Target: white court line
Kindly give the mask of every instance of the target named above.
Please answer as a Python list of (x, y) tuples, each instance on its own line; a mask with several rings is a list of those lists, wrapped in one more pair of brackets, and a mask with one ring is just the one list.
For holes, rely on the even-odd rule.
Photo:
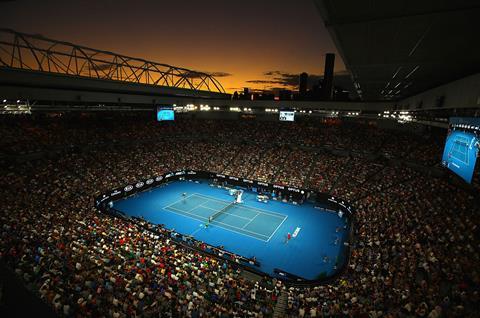
[[(171, 204), (168, 206), (166, 207), (172, 208), (172, 205), (174, 205), (180, 202), (181, 201), (183, 201), (195, 195), (195, 193), (182, 199), (175, 202), (176, 203)], [(187, 211), (190, 212), (198, 208), (199, 206), (200, 205), (197, 205)], [(209, 202), (207, 201), (202, 203), (201, 202), (200, 207), (203, 203)], [(205, 198), (201, 198), (204, 200), (205, 200)], [(180, 210), (182, 209), (177, 209)]]
[[(238, 218), (244, 219), (247, 220), (251, 221), (250, 220), (252, 219), (244, 217), (229, 213), (225, 212), (222, 212), (222, 214), (224, 214), (234, 216)], [(203, 206), (204, 205), (200, 205), (195, 208), (201, 207), (204, 208), (214, 211), (218, 212), (222, 209), (219, 210)]]
[[(225, 223), (217, 220), (214, 220), (210, 222), (213, 223), (217, 223), (222, 224), (229, 227), (239, 229), (239, 230), (249, 232), (253, 234), (267, 237), (269, 236), (263, 234), (247, 230), (240, 228), (236, 226)], [(207, 220), (209, 219), (202, 216), (178, 209), (171, 207), (167, 208), (169, 209), (173, 209), (178, 211), (179, 212), (197, 216), (203, 219)]]
[(252, 218), (249, 222), (245, 224), (242, 228), (243, 229), (251, 223), (260, 213), (258, 213), (253, 217), (255, 218)]
[[(268, 237), (267, 235), (266, 235), (251, 231), (228, 224), (215, 220), (213, 220), (212, 223), (214, 222), (222, 224), (226, 226), (227, 226), (238, 229), (242, 231), (245, 231), (256, 235)], [(242, 232), (238, 232), (236, 233), (240, 233)]]
[[(467, 157), (467, 153), (466, 152), (462, 152), (457, 150), (456, 152), (458, 155), (458, 157), (455, 157), (462, 162), (467, 166), (469, 165), (468, 162), (469, 161)], [(458, 158), (461, 157), (462, 157), (462, 159)]]
[[(164, 209), (169, 212), (193, 219), (197, 221), (202, 221), (197, 218), (186, 215), (184, 213), (190, 214), (203, 219), (207, 220), (207, 218), (194, 214), (188, 213), (184, 211), (170, 207), (167, 210), (166, 207), (162, 209)], [(267, 241), (251, 235), (233, 230), (220, 226), (219, 227), (221, 228), (228, 231), (242, 235), (259, 240), (265, 242), (269, 242)], [(265, 235), (254, 232), (242, 229), (241, 229), (237, 227), (213, 220), (212, 223), (214, 222), (223, 224), (227, 226), (239, 229), (243, 231), (244, 231), (252, 233), (256, 235), (268, 237)], [(171, 210), (177, 210), (177, 212), (173, 211)]]
[[(202, 220), (200, 220), (197, 218), (196, 218), (183, 214), (173, 211), (171, 209), (175, 210), (175, 208), (169, 207), (167, 207), (162, 208), (162, 209), (168, 212), (170, 212), (179, 215), (195, 220), (199, 222), (202, 222)], [(203, 218), (202, 216), (196, 215), (198, 217)], [(183, 213), (187, 213), (183, 211), (181, 212)], [(181, 210), (176, 209), (178, 210), (176, 211), (181, 211)]]
[[(244, 225), (242, 228), (225, 223), (217, 220), (213, 220), (211, 224), (221, 224), (226, 227), (218, 226), (226, 230), (240, 234), (257, 239), (262, 241), (267, 242), (273, 237), (275, 233), (288, 217), (284, 215), (275, 213), (276, 212), (271, 213), (268, 211), (251, 207), (245, 206), (235, 206), (239, 209), (252, 210), (258, 212), (253, 219), (245, 218), (234, 214), (224, 213), (230, 215), (244, 219), (249, 220), (248, 224)], [(267, 235), (251, 231), (244, 228), (247, 225), (260, 214), (263, 214), (278, 218), (282, 218), (282, 222), (278, 225), (274, 232), (268, 237)], [(163, 208), (164, 210), (188, 217), (197, 221), (208, 220), (208, 218), (191, 212), (197, 208), (201, 207), (216, 211), (219, 211), (202, 205), (208, 202), (202, 202), (202, 203), (187, 211), (178, 209), (171, 206), (181, 201), (188, 198), (195, 196), (205, 199), (219, 202), (228, 204), (232, 202), (224, 200), (216, 199), (205, 195), (194, 193), (187, 197), (179, 200)], [(243, 233), (240, 231), (248, 232), (258, 236), (268, 238), (266, 241), (257, 237)], [(235, 229), (238, 229), (238, 231), (225, 228), (228, 227)], [(193, 216), (184, 215), (186, 214), (192, 215)], [(176, 210), (176, 212), (171, 210)]]
[[(462, 147), (459, 145), (457, 145), (456, 153), (457, 152), (464, 156), (464, 160), (457, 158), (458, 159), (468, 166), (469, 164), (469, 159), (467, 155), (467, 152), (459, 151), (461, 150), (465, 150), (463, 149), (467, 147)], [(461, 138), (461, 140), (464, 144), (466, 140), (469, 140), (467, 139), (462, 137), (463, 136), (457, 136)], [(467, 146), (468, 148), (468, 143)]]
[(285, 216), (284, 220), (280, 223), (272, 234), (268, 239), (267, 242), (269, 242), (272, 237), (273, 237), (277, 230), (278, 230), (288, 217), (289, 216)]
[[(252, 219), (247, 217), (241, 216), (235, 214), (224, 212), (223, 214), (231, 215), (233, 216), (247, 220), (252, 220)], [(248, 207), (236, 205), (232, 208), (241, 209), (250, 210), (250, 208)], [(202, 205), (199, 206), (210, 210), (216, 211), (220, 211), (222, 209), (215, 209)], [(258, 215), (259, 214), (265, 214), (261, 212), (257, 212), (257, 215), (254, 216), (255, 219)], [(208, 203), (208, 202), (209, 201), (205, 202)]]
[[(462, 143), (467, 145), (465, 147), (461, 147), (458, 143), (456, 151), (463, 155), (464, 155), (465, 160), (462, 160), (458, 159), (461, 161), (468, 166), (469, 166), (468, 147), (468, 142), (469, 138), (467, 137), (461, 136), (457, 136), (457, 139), (455, 140), (460, 140), (461, 142)], [(466, 150), (465, 152), (463, 151), (458, 151), (461, 150)]]
[(192, 194), (184, 198), (178, 200), (164, 207), (164, 208), (169, 207), (182, 201), (195, 195), (196, 194)]
[(220, 210), (216, 209), (215, 209), (201, 205), (197, 206), (200, 207), (211, 210), (216, 211), (220, 211), (221, 209)]
[[(280, 218), (284, 219), (285, 215), (278, 213), (265, 210), (253, 207), (247, 206), (238, 206), (238, 208), (253, 210), (255, 211), (259, 211), (264, 214), (270, 215), (274, 217)], [(231, 203), (231, 202), (224, 200), (217, 199), (201, 194), (195, 193), (192, 195), (195, 195), (206, 198), (213, 201), (216, 201), (224, 203)]]
[[(449, 153), (452, 154), (455, 152), (460, 152), (456, 149), (454, 149), (456, 145), (455, 141), (456, 141), (459, 139), (464, 139), (463, 136), (453, 136), (454, 140), (452, 141), (452, 145), (451, 145)], [(455, 156), (453, 156), (453, 159), (455, 159), (459, 161), (468, 166), (469, 164), (468, 156), (465, 157), (466, 161), (459, 158)]]

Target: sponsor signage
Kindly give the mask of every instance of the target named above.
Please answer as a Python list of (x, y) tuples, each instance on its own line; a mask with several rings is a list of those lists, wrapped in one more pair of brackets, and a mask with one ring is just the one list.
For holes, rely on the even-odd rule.
[(112, 195), (112, 197), (122, 193), (120, 190), (114, 190), (110, 195), (111, 197)]
[[(113, 190), (109, 194), (104, 194), (100, 197), (95, 198), (95, 203), (99, 208), (102, 203), (110, 199), (117, 200), (123, 196), (127, 196), (133, 194), (130, 192), (139, 192), (144, 190), (150, 186), (154, 186), (155, 182), (160, 183), (170, 178), (185, 175), (189, 175), (196, 176), (193, 178), (210, 179), (214, 179), (215, 177), (237, 181), (249, 186), (252, 185), (262, 186), (271, 190), (275, 189), (280, 190), (286, 194), (293, 194), (293, 198), (296, 200), (301, 193), (303, 195), (307, 192), (302, 189), (293, 187), (271, 184), (264, 182), (252, 180), (244, 178), (240, 178), (233, 176), (227, 176), (223, 174), (219, 174), (201, 171), (187, 170), (170, 172), (163, 175), (141, 181), (134, 184), (129, 184), (122, 188)], [(338, 199), (332, 196), (329, 196), (324, 193), (317, 193), (317, 200), (321, 200), (322, 197), (327, 199), (322, 202), (329, 202), (335, 205), (334, 209), (339, 209), (341, 208), (347, 212), (353, 213), (353, 209), (347, 202)]]
[(100, 203), (101, 203), (109, 199), (110, 197), (111, 196), (107, 196), (103, 197), (101, 200), (100, 198)]

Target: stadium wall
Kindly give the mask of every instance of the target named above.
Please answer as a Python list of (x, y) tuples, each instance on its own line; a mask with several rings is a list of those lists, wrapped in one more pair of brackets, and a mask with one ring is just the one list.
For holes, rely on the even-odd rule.
[(460, 79), (424, 92), (404, 99), (397, 103), (398, 109), (411, 110), (436, 109), (449, 108), (480, 108), (480, 73), (478, 73), (473, 75)]

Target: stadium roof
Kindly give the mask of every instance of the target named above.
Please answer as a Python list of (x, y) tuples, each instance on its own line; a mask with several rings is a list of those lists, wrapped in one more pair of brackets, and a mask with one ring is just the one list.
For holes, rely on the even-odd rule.
[(399, 100), (440, 85), (480, 71), (480, 45), (479, 41), (480, 27), (480, 0), (400, 0), (396, 1), (384, 0), (355, 1), (347, 0), (314, 0), (317, 7), (351, 76), (358, 93), (363, 100)]

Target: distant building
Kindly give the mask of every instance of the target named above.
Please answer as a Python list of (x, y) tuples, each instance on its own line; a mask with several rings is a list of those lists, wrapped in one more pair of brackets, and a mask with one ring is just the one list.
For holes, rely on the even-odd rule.
[(279, 99), (282, 100), (291, 100), (293, 95), (291, 90), (279, 90)]
[(311, 100), (320, 100), (322, 96), (322, 87), (323, 89), (322, 83), (320, 80), (319, 82), (313, 85), (311, 90), (307, 93), (309, 93), (308, 98)]
[(252, 98), (250, 91), (248, 87), (245, 87), (244, 90), (243, 94), (241, 98), (241, 99), (246, 100), (251, 100)]
[(333, 82), (334, 70), (335, 54), (331, 53), (327, 53), (326, 55), (323, 82), (323, 93), (322, 95), (323, 99), (327, 100), (331, 100), (333, 96)]
[(299, 79), (299, 94), (300, 98), (302, 98), (306, 97), (307, 93), (308, 74), (305, 72), (304, 72), (300, 74)]
[(252, 94), (252, 100), (273, 100), (274, 98), (274, 94), (267, 92), (257, 92)]

